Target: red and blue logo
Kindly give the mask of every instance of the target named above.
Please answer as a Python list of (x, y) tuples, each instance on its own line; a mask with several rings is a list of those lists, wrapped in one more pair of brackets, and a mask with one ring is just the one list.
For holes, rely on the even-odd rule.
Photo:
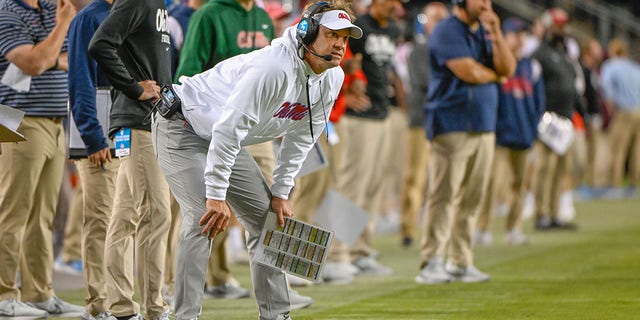
[(273, 116), (274, 118), (289, 119), (296, 121), (303, 119), (309, 112), (309, 108), (299, 103), (295, 103), (285, 102), (279, 108)]

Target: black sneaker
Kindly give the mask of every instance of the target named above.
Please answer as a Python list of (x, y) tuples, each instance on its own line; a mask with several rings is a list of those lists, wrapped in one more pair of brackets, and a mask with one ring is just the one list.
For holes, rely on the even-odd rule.
[(577, 225), (573, 223), (569, 222), (565, 222), (557, 220), (556, 221), (555, 219), (551, 221), (551, 226), (550, 224), (551, 229), (564, 230), (575, 230), (577, 229)]

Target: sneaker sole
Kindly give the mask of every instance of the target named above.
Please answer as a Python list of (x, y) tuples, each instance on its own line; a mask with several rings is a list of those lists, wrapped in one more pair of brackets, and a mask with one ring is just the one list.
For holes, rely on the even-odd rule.
[(297, 310), (306, 308), (310, 307), (313, 303), (313, 300), (312, 302), (301, 304), (291, 304), (290, 307), (293, 310)]
[(78, 318), (82, 318), (84, 314), (84, 312), (67, 312), (65, 313), (60, 313), (52, 314), (54, 313), (49, 313), (49, 317), (61, 317)]
[(48, 315), (32, 316), (18, 316), (18, 317), (3, 315), (0, 314), (0, 319), (15, 320), (33, 320), (44, 319), (48, 319)]
[(452, 282), (453, 280), (452, 278), (444, 279), (432, 279), (428, 280), (423, 278), (419, 276), (416, 276), (414, 279), (416, 283), (421, 284), (426, 284), (430, 285), (437, 284), (444, 284)]
[(217, 295), (206, 293), (205, 294), (206, 297), (213, 299), (241, 299), (248, 298), (250, 297), (250, 293), (246, 292), (248, 293), (229, 295)]

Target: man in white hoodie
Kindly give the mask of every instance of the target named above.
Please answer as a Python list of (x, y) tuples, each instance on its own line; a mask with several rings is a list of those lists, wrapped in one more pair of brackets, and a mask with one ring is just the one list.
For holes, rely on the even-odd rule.
[[(274, 40), (271, 46), (223, 61), (211, 69), (191, 77), (180, 77), (181, 85), (175, 85), (174, 89), (181, 100), (181, 113), (167, 119), (157, 116), (154, 130), (159, 163), (182, 210), (183, 222), (179, 240), (175, 306), (177, 320), (198, 319), (200, 310), (211, 239), (228, 226), (232, 208), (236, 217), (250, 234), (247, 241), (251, 258), (251, 270), (255, 294), (261, 319), (289, 319), (290, 301), (284, 272), (256, 263), (254, 259), (261, 229), (268, 213), (275, 212), (281, 225), (294, 214), (288, 198), (296, 177), (307, 154), (323, 130), (344, 78), (343, 72), (339, 67), (349, 37), (360, 38), (363, 30), (352, 24), (352, 10), (340, 0), (331, 3), (319, 2), (307, 8), (299, 25), (286, 29), (282, 38)], [(273, 176), (273, 185), (269, 188), (257, 165), (244, 147), (283, 137)]]

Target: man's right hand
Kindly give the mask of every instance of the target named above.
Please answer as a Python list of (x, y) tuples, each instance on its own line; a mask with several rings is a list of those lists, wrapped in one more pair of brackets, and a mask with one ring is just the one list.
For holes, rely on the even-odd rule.
[(212, 239), (219, 233), (225, 231), (230, 221), (231, 212), (225, 200), (206, 199), (206, 208), (207, 210), (200, 220), (198, 225), (204, 226), (201, 232), (201, 236), (206, 236), (210, 239)]
[(148, 100), (157, 101), (160, 97), (160, 88), (157, 84), (155, 80), (144, 80), (137, 83), (143, 88), (143, 92), (138, 98), (139, 101), (143, 101)]
[(88, 158), (91, 163), (95, 165), (99, 168), (102, 168), (105, 163), (107, 162), (111, 162), (112, 159), (110, 149), (109, 147), (108, 147), (89, 155)]
[(345, 73), (345, 74), (350, 75), (356, 74), (360, 69), (361, 71), (362, 59), (362, 54), (360, 53), (356, 53), (353, 57), (344, 61), (343, 65), (343, 69)]
[(76, 9), (70, 0), (57, 0), (56, 17), (56, 24), (64, 24), (68, 26), (76, 15)]
[(366, 87), (365, 82), (359, 79), (354, 79), (345, 93), (345, 99), (347, 108), (351, 109), (357, 112), (363, 112), (367, 110), (371, 107), (371, 103), (370, 99), (366, 94)]

